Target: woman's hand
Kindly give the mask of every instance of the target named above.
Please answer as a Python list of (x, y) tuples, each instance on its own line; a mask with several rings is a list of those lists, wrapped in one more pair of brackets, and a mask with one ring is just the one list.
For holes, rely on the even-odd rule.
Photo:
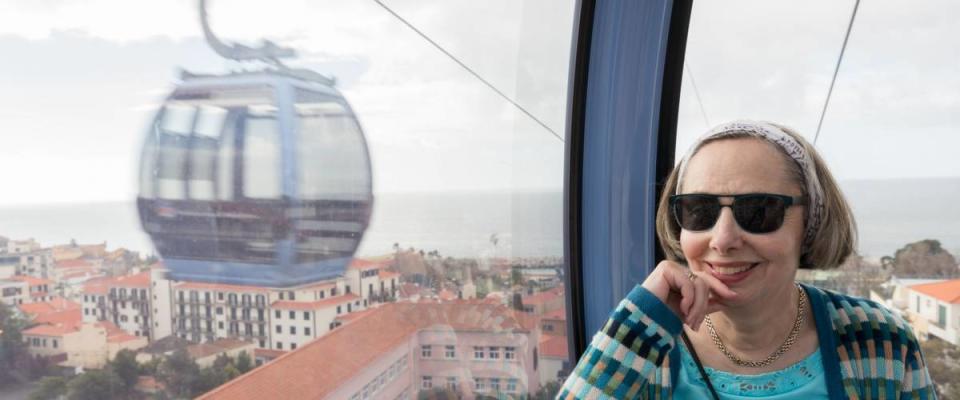
[(697, 331), (706, 315), (721, 310), (725, 307), (721, 300), (735, 298), (737, 294), (716, 278), (709, 274), (695, 272), (675, 262), (665, 260), (659, 263), (655, 269), (641, 285), (663, 301), (686, 325)]

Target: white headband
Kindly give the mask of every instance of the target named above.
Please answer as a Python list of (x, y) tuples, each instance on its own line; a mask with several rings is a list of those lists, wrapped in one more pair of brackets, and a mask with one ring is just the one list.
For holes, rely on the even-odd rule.
[(804, 236), (803, 246), (804, 252), (810, 248), (821, 223), (824, 206), (823, 201), (823, 191), (812, 158), (800, 143), (777, 126), (768, 123), (744, 120), (739, 120), (717, 126), (698, 139), (696, 143), (689, 149), (679, 165), (679, 171), (677, 187), (677, 195), (679, 193), (686, 166), (692, 156), (706, 141), (736, 134), (744, 134), (763, 139), (778, 146), (799, 165), (804, 180), (809, 201), (809, 211)]

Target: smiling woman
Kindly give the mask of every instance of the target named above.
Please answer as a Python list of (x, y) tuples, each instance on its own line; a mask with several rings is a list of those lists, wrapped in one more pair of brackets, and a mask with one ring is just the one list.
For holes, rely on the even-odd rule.
[[(799, 267), (835, 268), (854, 251), (855, 233), (851, 212), (823, 160), (802, 136), (772, 123), (739, 121), (718, 126), (698, 140), (668, 178), (657, 215), (657, 229), (667, 258), (616, 308), (607, 324), (597, 334), (564, 386), (560, 398), (595, 398), (601, 393), (620, 398), (668, 398), (685, 399), (720, 398), (815, 399), (872, 397), (878, 389), (885, 398), (936, 398), (919, 346), (908, 324), (884, 307), (870, 301), (796, 283), (796, 274)], [(876, 386), (877, 380), (894, 381), (893, 385)], [(884, 358), (883, 363), (864, 362), (875, 357)], [(844, 333), (856, 329), (856, 336)]]

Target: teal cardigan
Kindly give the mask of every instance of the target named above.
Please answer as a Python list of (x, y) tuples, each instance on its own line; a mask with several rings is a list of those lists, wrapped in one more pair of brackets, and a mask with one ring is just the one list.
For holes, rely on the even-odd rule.
[[(803, 285), (807, 292), (815, 319), (830, 399), (935, 399), (936, 395), (917, 341), (909, 325), (885, 308), (871, 301)], [(677, 340), (682, 328), (682, 322), (664, 303), (644, 288), (637, 286), (616, 308), (603, 328), (595, 336), (559, 393), (557, 399), (670, 399), (679, 371), (680, 360)]]

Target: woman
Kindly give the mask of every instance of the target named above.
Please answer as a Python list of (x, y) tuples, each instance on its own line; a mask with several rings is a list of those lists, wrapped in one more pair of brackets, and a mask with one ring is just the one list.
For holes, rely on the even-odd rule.
[(802, 137), (789, 129), (769, 123), (737, 121), (714, 128), (694, 144), (669, 178), (657, 214), (657, 232), (667, 257), (614, 311), (606, 325), (595, 336), (557, 398), (795, 399), (933, 399), (935, 394), (917, 342), (909, 326), (886, 309), (870, 301), (795, 283), (797, 268), (834, 268), (854, 251), (855, 229), (851, 211), (822, 159)]

